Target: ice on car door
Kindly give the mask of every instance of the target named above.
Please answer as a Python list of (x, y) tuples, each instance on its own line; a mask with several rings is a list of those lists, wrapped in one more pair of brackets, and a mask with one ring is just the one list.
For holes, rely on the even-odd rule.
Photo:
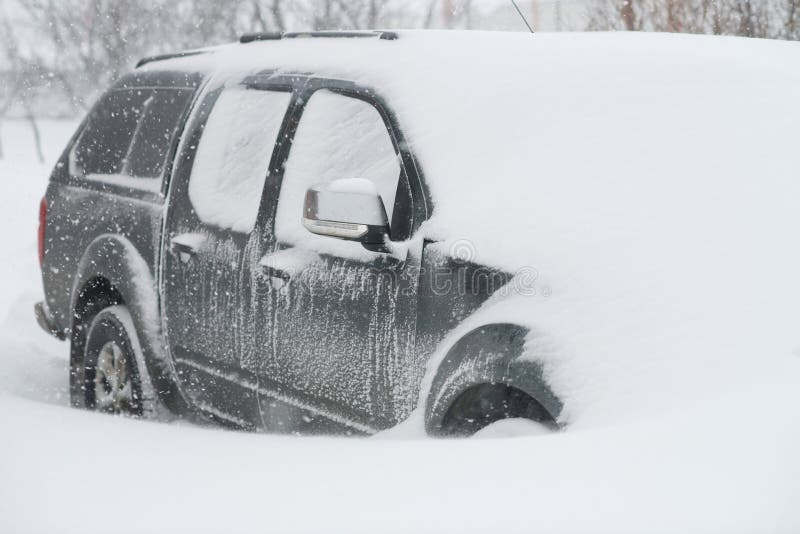
[[(314, 235), (302, 226), (303, 201), (307, 187), (343, 178), (361, 178), (371, 180), (384, 201), (389, 219), (399, 209), (396, 219), (404, 224), (411, 219), (408, 187), (399, 185), (406, 179), (394, 143), (382, 115), (372, 102), (350, 94), (320, 88), (308, 99), (291, 146), (280, 191), (275, 229), (279, 249), (265, 260), (275, 269), (289, 273), (290, 281), (283, 290), (258, 297), (274, 299), (275, 350), (265, 361), (260, 372), (306, 405), (317, 407), (319, 417), (356, 430), (367, 431), (387, 426), (399, 414), (405, 414), (413, 402), (407, 372), (413, 347), (413, 312), (416, 296), (415, 287), (408, 292), (407, 258), (367, 251), (361, 244)], [(262, 400), (262, 414), (270, 412)]]

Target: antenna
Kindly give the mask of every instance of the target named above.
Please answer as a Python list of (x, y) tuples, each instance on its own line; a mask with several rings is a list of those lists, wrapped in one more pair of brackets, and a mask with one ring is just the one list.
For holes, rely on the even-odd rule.
[(532, 27), (529, 23), (527, 19), (520, 9), (516, 1), (515, 0), (511, 0), (511, 2), (519, 15), (522, 19), (529, 30), (531, 34), (534, 34), (534, 31)]

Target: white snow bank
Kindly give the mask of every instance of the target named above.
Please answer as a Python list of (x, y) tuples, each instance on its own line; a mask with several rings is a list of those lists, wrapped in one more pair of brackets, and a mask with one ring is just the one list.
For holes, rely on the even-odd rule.
[[(407, 441), (294, 438), (241, 434), (138, 422), (55, 407), (3, 395), (0, 399), (0, 426), (7, 430), (0, 459), (0, 526), (11, 532), (105, 532), (109, 523), (120, 533), (161, 529), (172, 532), (335, 532), (362, 533), (389, 532), (550, 532), (555, 533), (796, 532), (800, 527), (796, 503), (800, 493), (800, 473), (795, 454), (800, 441), (797, 430), (775, 412), (764, 412), (759, 408), (774, 401), (767, 387), (750, 391), (747, 403), (736, 392), (704, 404), (694, 413), (635, 425), (527, 438), (462, 441)], [(119, 503), (129, 503), (133, 511), (119, 521)]]

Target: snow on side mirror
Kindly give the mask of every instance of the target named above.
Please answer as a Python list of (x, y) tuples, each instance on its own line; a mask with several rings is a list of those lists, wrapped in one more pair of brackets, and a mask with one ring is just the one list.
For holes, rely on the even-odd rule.
[(360, 242), (367, 249), (385, 253), (389, 232), (389, 225), (384, 204), (373, 183), (365, 179), (341, 179), (329, 183), (313, 186), (307, 190), (304, 205), (303, 224), (306, 229), (315, 234), (347, 240)]

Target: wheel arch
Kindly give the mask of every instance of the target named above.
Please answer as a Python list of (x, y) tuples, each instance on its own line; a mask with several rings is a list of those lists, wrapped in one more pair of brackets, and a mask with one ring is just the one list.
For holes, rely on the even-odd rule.
[(556, 423), (559, 419), (564, 405), (547, 383), (543, 362), (526, 352), (526, 338), (536, 333), (523, 326), (511, 323), (492, 323), (479, 326), (469, 331), (452, 344), (439, 363), (432, 380), (425, 405), (425, 427), (429, 434), (438, 434), (449, 409), (462, 394), (473, 388), (489, 384), (496, 384), (508, 386), (524, 393), (540, 404)]
[(72, 314), (70, 331), (73, 344), (71, 352), (71, 370), (83, 358), (82, 352), (85, 341), (85, 330), (99, 311), (108, 306), (123, 304), (127, 307), (138, 338), (147, 371), (155, 391), (168, 408), (177, 413), (184, 413), (188, 406), (180, 391), (174, 366), (169, 358), (161, 328), (159, 297), (157, 287), (149, 265), (133, 244), (125, 237), (112, 234), (104, 234), (96, 238), (87, 248), (80, 260), (71, 290), (70, 309)]

